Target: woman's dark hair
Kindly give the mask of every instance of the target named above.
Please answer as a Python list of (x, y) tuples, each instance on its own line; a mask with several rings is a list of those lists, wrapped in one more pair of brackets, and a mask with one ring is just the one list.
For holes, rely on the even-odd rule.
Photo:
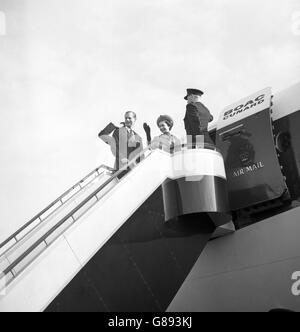
[(169, 126), (170, 130), (173, 128), (174, 124), (173, 120), (170, 116), (166, 115), (162, 115), (158, 118), (157, 123), (158, 127), (160, 123), (163, 122), (164, 122)]

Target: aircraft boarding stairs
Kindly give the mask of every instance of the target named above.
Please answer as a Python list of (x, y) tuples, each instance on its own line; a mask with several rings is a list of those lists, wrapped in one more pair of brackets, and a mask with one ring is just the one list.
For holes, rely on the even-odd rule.
[[(290, 201), (299, 200), (300, 191), (299, 172), (299, 95), (300, 84), (296, 85), (274, 96), (271, 88), (263, 89), (223, 109), (215, 129), (210, 132), (216, 143), (217, 148), (205, 145), (198, 149), (184, 148), (172, 155), (161, 150), (144, 150), (145, 159), (119, 181), (122, 170), (117, 173), (105, 166), (101, 166), (75, 185), (0, 245), (0, 311), (110, 311), (116, 312), (208, 310), (250, 310), (258, 308), (263, 311), (278, 307), (299, 308), (298, 298), (290, 293), (290, 277), (299, 265), (299, 221), (299, 206), (289, 207)], [(231, 236), (206, 243), (212, 239), (235, 231), (229, 211), (233, 213), (238, 231)], [(269, 289), (261, 289), (259, 285), (270, 285)], [(275, 270), (273, 262), (281, 262)], [(257, 273), (258, 266), (262, 266), (261, 273)], [(272, 293), (276, 289), (276, 298)]]
[[(13, 279), (36, 257), (61, 234), (85, 212), (87, 208), (85, 200), (94, 192), (100, 189), (100, 193), (96, 194), (99, 200), (105, 193), (110, 188), (117, 183), (117, 180), (110, 182), (114, 170), (105, 165), (101, 165), (76, 184), (57, 199), (23, 226), (0, 245), (0, 268), (6, 275), (6, 279), (9, 283)], [(82, 204), (82, 208), (75, 213), (72, 211)], [(42, 242), (31, 252), (31, 246), (36, 246), (37, 242)], [(110, 183), (106, 184), (107, 180)]]
[[(163, 151), (147, 149), (143, 152), (146, 158), (119, 181), (118, 176), (123, 170), (115, 172), (110, 168), (103, 165), (92, 172), (66, 192), (16, 232), (0, 245), (0, 269), (1, 273), (0, 294), (0, 311), (38, 311), (45, 310), (52, 300), (58, 295), (95, 255), (111, 239), (133, 214), (139, 210), (152, 195), (156, 195), (154, 210), (160, 210), (160, 227), (164, 227), (162, 198), (161, 193), (161, 185), (172, 176), (177, 179), (185, 175), (180, 173), (170, 175), (170, 161), (175, 157)], [(157, 307), (164, 312), (198, 257), (206, 243), (210, 239), (216, 228), (212, 226), (209, 231), (205, 230), (202, 242), (194, 241), (192, 246), (198, 246), (199, 250), (193, 250), (192, 260), (188, 264), (187, 269), (173, 288), (172, 295), (161, 301), (166, 303)], [(186, 149), (178, 155), (192, 155), (197, 152), (203, 160), (203, 154), (208, 154), (211, 161), (216, 158), (218, 166), (213, 168), (209, 171), (207, 166), (203, 166), (208, 173), (221, 169), (219, 176), (226, 178), (222, 158), (219, 152), (205, 149), (191, 150)], [(152, 241), (153, 228), (150, 233), (146, 231), (135, 230), (134, 237), (141, 237), (132, 242)], [(171, 235), (166, 238), (178, 238), (178, 231), (170, 230)], [(224, 221), (216, 220), (216, 226), (222, 226), (231, 220)], [(114, 304), (104, 310), (114, 311)], [(151, 210), (150, 204), (144, 208), (146, 212)], [(126, 305), (117, 309), (126, 312)], [(216, 231), (222, 233), (222, 227)], [(160, 236), (165, 238), (162, 230)], [(225, 225), (224, 232), (228, 232)], [(232, 225), (228, 229), (232, 232)], [(166, 192), (171, 189), (167, 186)]]

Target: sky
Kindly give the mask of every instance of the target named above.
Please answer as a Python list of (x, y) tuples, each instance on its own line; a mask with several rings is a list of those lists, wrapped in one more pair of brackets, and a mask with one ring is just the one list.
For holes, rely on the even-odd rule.
[(170, 114), (175, 120), (174, 134), (184, 136), (183, 118), (185, 111), (185, 88), (197, 88), (205, 91), (203, 101), (217, 120), (223, 107), (270, 85), (275, 93), (300, 81), (300, 0), (104, 0), (0, 0), (0, 170), (0, 241), (3, 240), (76, 182), (102, 163), (113, 166), (113, 159), (107, 146), (97, 138), (97, 133), (111, 121), (118, 125), (123, 119), (124, 111), (133, 110), (138, 116), (136, 130), (145, 138), (142, 128), (143, 121), (151, 126), (153, 135), (160, 134), (155, 123), (159, 114)]

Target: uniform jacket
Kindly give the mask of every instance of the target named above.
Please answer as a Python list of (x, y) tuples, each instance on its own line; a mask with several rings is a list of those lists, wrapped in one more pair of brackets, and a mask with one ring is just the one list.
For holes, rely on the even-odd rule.
[(213, 117), (208, 109), (200, 102), (195, 102), (197, 103), (191, 103), (187, 105), (186, 110), (186, 114), (184, 119), (186, 132), (187, 132), (187, 135), (193, 135), (191, 136), (201, 135), (206, 132), (207, 132), (208, 128), (208, 123), (212, 121), (213, 121)]

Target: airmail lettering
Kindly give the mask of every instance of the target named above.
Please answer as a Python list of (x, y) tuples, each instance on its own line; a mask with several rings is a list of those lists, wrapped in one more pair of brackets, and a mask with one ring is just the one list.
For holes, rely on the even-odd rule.
[(251, 172), (254, 172), (265, 167), (263, 163), (261, 161), (250, 166), (239, 169), (234, 171), (233, 174), (234, 177), (241, 177), (239, 176), (245, 175)]

